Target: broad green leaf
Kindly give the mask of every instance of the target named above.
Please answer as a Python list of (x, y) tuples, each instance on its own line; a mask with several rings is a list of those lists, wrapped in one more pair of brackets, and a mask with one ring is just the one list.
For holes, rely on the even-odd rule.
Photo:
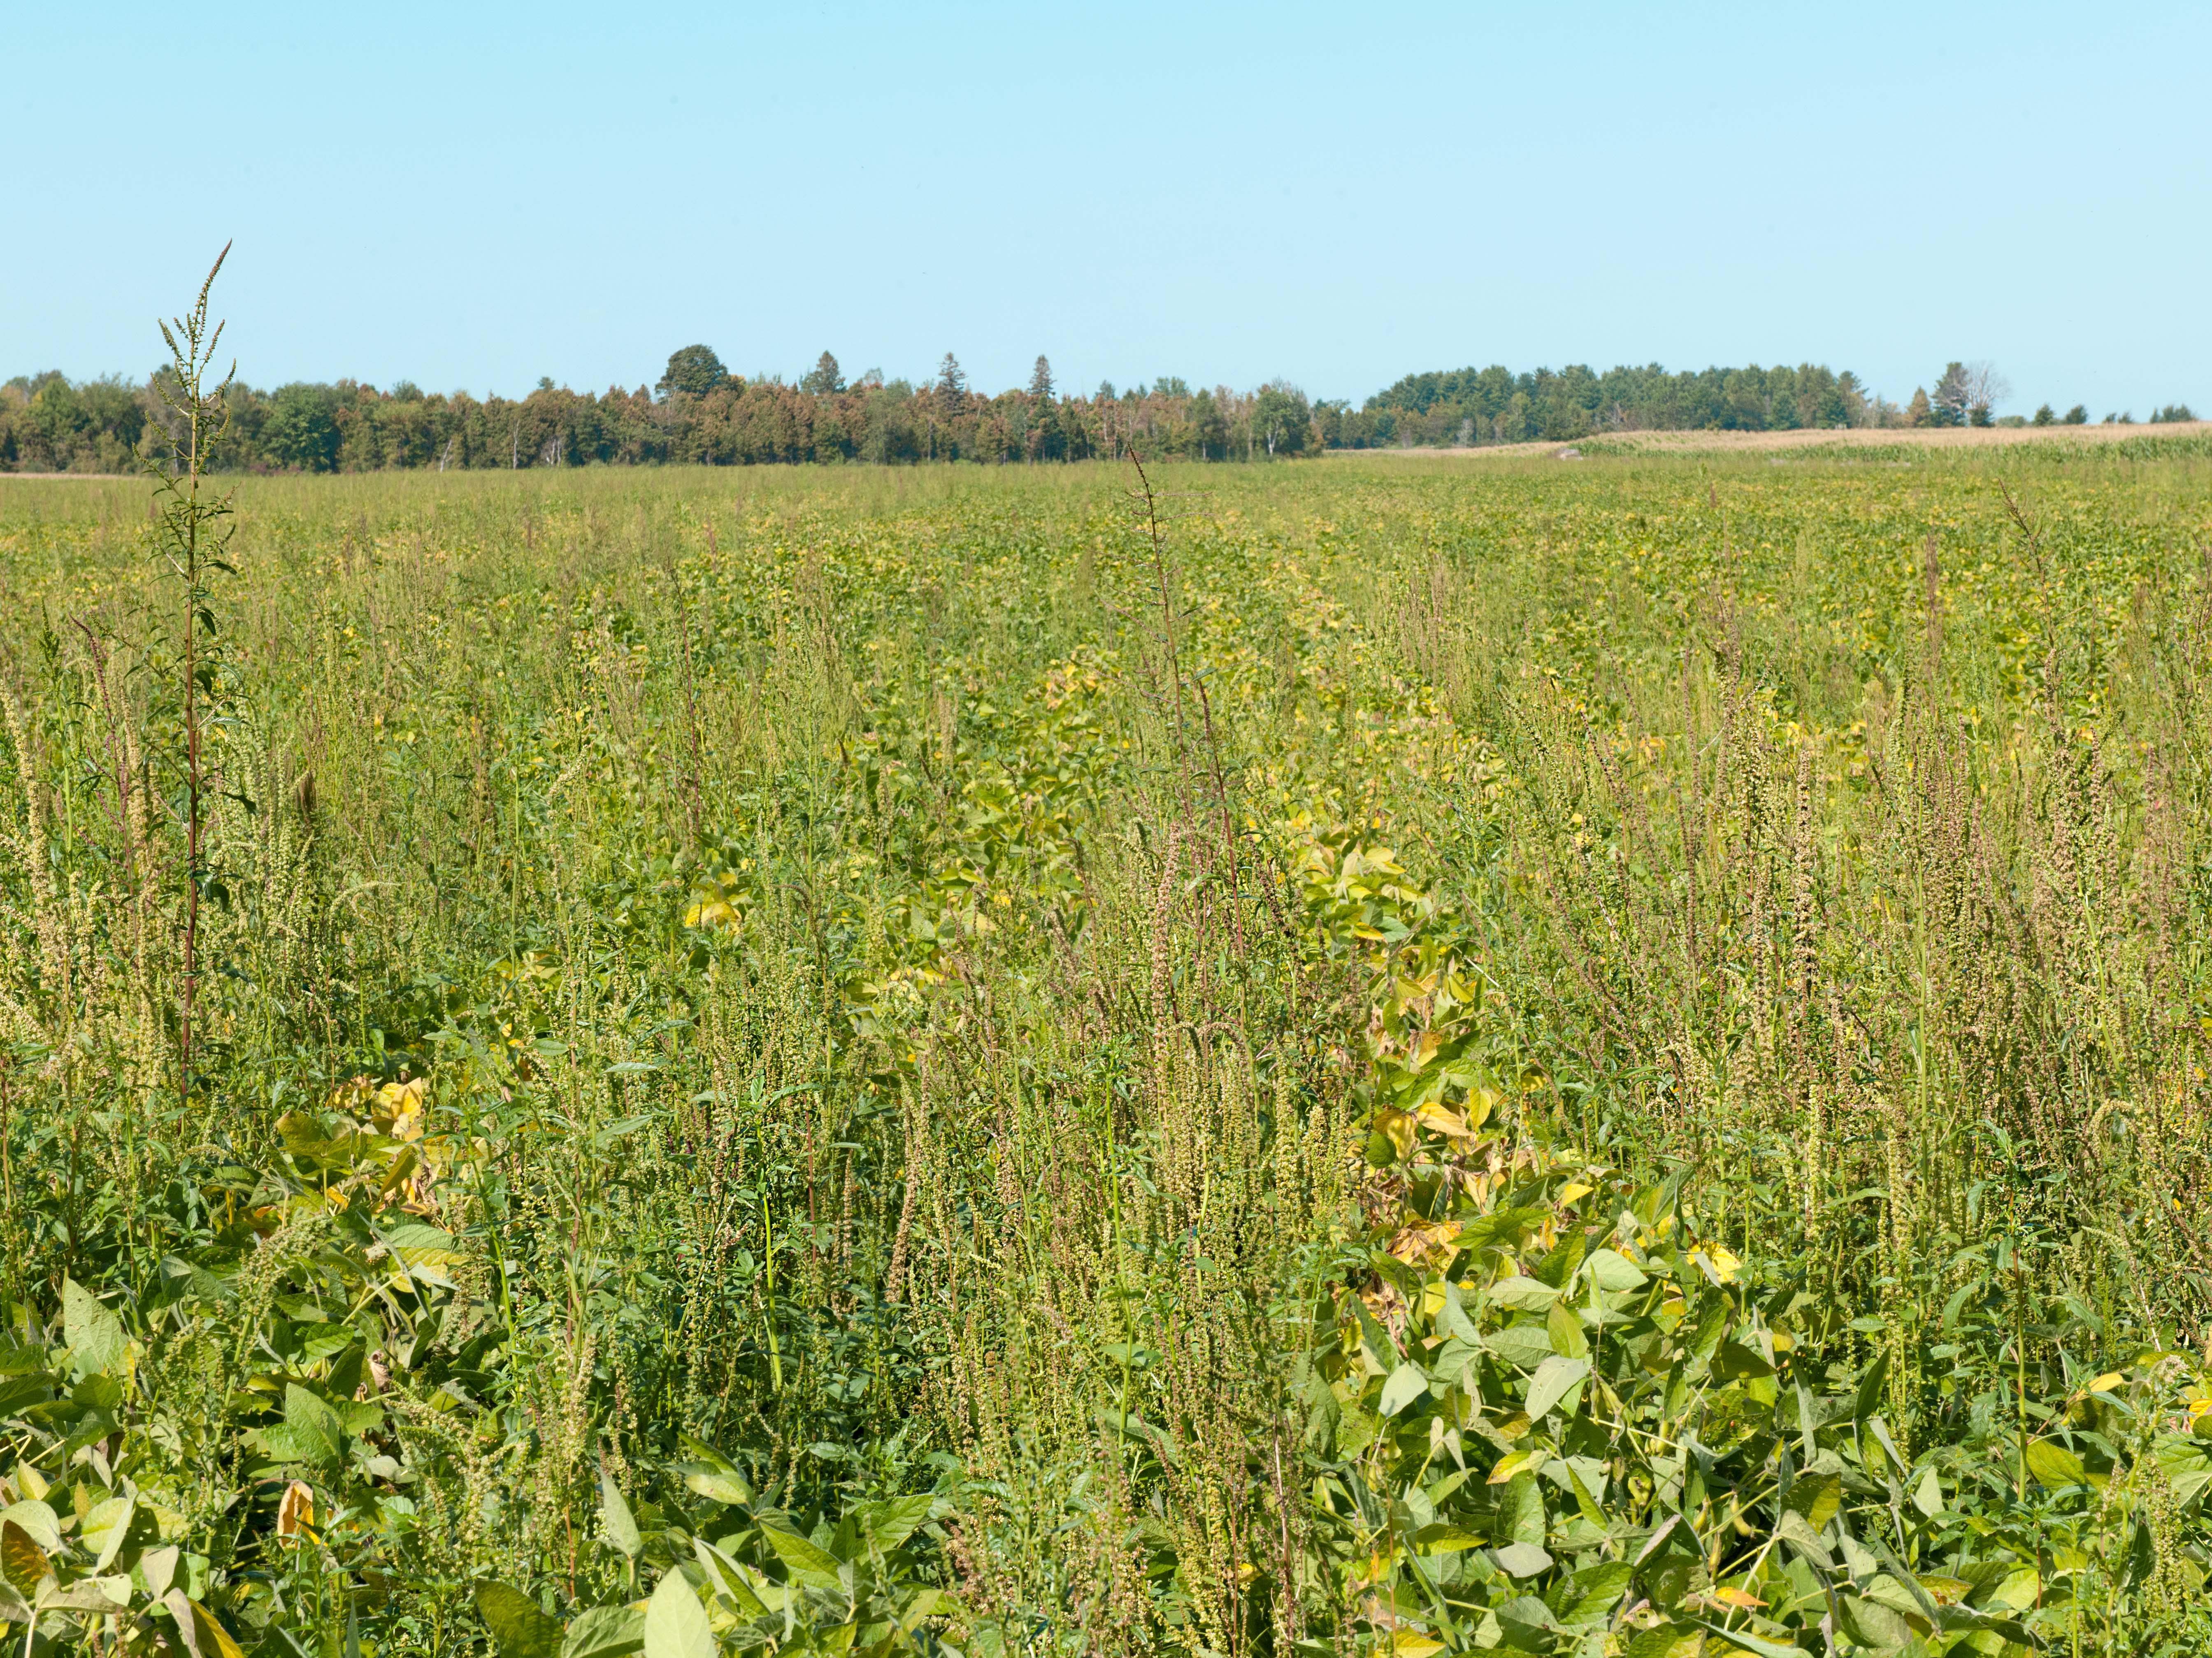
[(1789, 1542), (1826, 1567), (1832, 1566), (1832, 1554), (1820, 1536), (1808, 1521), (1806, 1516), (1794, 1509), (1785, 1509), (1778, 1521), (1775, 1533), (1779, 1540)]
[(1534, 1474), (1525, 1471), (1515, 1475), (1509, 1482), (1499, 1505), (1498, 1527), (1500, 1536), (1508, 1536), (1511, 1540), (1533, 1544), (1540, 1547), (1547, 1536), (1547, 1519), (1542, 1493)]
[(1395, 1416), (1428, 1391), (1428, 1379), (1418, 1365), (1407, 1362), (1400, 1364), (1385, 1382), (1378, 1406), (1379, 1412), (1386, 1418)]
[(118, 1317), (90, 1291), (72, 1279), (65, 1279), (63, 1291), (64, 1335), (78, 1375), (106, 1374), (124, 1356), (129, 1345), (127, 1334)]
[(1540, 1283), (1563, 1288), (1579, 1269), (1589, 1241), (1588, 1234), (1578, 1226), (1569, 1230), (1536, 1266), (1534, 1275)]
[(642, 1538), (632, 1511), (611, 1473), (603, 1467), (600, 1475), (601, 1503), (600, 1513), (605, 1540), (629, 1559), (635, 1560), (642, 1551)]
[(717, 1658), (718, 1648), (704, 1607), (681, 1570), (672, 1566), (663, 1576), (647, 1606), (642, 1623), (642, 1650), (646, 1658)]
[(2198, 1492), (2212, 1484), (2212, 1459), (2203, 1441), (2174, 1435), (2160, 1435), (2154, 1442), (2154, 1454), (2172, 1489), (2176, 1502), (2187, 1504)]
[(1447, 1280), (1444, 1288), (1444, 1299), (1435, 1321), (1437, 1334), (1478, 1348), (1481, 1344), (1481, 1338), (1474, 1321), (1466, 1312), (1459, 1284)]
[(864, 1504), (857, 1510), (862, 1537), (874, 1548), (887, 1552), (900, 1546), (930, 1517), (935, 1500), (928, 1494), (919, 1494)]
[(742, 1616), (751, 1617), (763, 1613), (769, 1609), (755, 1589), (757, 1576), (706, 1540), (694, 1536), (692, 1542), (694, 1552), (708, 1579), (708, 1586), (716, 1598), (732, 1603)]
[(434, 1268), (459, 1264), (466, 1259), (465, 1254), (456, 1248), (456, 1241), (444, 1230), (421, 1221), (409, 1221), (382, 1230), (381, 1239), (394, 1257), (407, 1266)]
[(1432, 1388), (1440, 1382), (1447, 1391), (1453, 1383), (1465, 1383), (1469, 1365), (1479, 1360), (1484, 1350), (1480, 1344), (1472, 1345), (1452, 1337), (1430, 1357), (1429, 1366), (1433, 1376)]
[(1565, 1357), (1579, 1360), (1588, 1357), (1589, 1347), (1579, 1318), (1565, 1301), (1553, 1303), (1547, 1315), (1546, 1327), (1548, 1342), (1554, 1353)]
[(1880, 1406), (1886, 1386), (1889, 1365), (1889, 1351), (1885, 1347), (1869, 1363), (1859, 1382), (1855, 1397), (1852, 1420), (1856, 1423), (1864, 1422)]
[(1625, 1256), (1610, 1248), (1601, 1248), (1588, 1258), (1584, 1268), (1599, 1290), (1607, 1292), (1623, 1292), (1642, 1288), (1648, 1281), (1645, 1274)]
[(1496, 1608), (1495, 1614), (1510, 1645), (1528, 1651), (1543, 1651), (1550, 1645), (1546, 1637), (1557, 1625), (1549, 1608), (1541, 1599), (1525, 1594), (1514, 1597)]
[(728, 1506), (742, 1506), (750, 1502), (752, 1494), (748, 1483), (734, 1474), (702, 1464), (687, 1462), (676, 1465), (683, 1474), (687, 1488), (697, 1494)]
[(1557, 1481), (1562, 1478), (1584, 1518), (1602, 1531), (1607, 1522), (1598, 1506), (1597, 1493), (1601, 1491), (1606, 1478), (1604, 1465), (1591, 1458), (1580, 1456), (1552, 1461), (1544, 1472)]
[(814, 1587), (831, 1588), (842, 1587), (839, 1560), (814, 1543), (784, 1527), (763, 1522), (759, 1530), (795, 1581)]
[(51, 1581), (34, 1603), (39, 1611), (86, 1612), (107, 1614), (129, 1603), (131, 1586), (127, 1576), (82, 1577), (64, 1586)]
[(1421, 1527), (1414, 1540), (1418, 1552), (1425, 1554), (1443, 1554), (1468, 1551), (1483, 1546), (1485, 1540), (1480, 1534), (1468, 1531), (1451, 1522), (1438, 1522)]
[(1932, 1466), (1926, 1469), (1914, 1488), (1911, 1499), (1915, 1506), (1927, 1517), (1933, 1518), (1943, 1510), (1943, 1500), (1941, 1486), (1935, 1469)]
[(296, 1383), (287, 1383), (284, 1420), (292, 1444), (302, 1450), (304, 1461), (335, 1461), (343, 1449), (345, 1434), (343, 1421), (327, 1402)]
[(1571, 1610), (1565, 1618), (1567, 1623), (1586, 1625), (1605, 1619), (1628, 1588), (1634, 1576), (1634, 1569), (1626, 1562), (1608, 1562), (1575, 1573), (1571, 1581)]
[(1517, 1369), (1531, 1370), (1554, 1352), (1547, 1331), (1542, 1325), (1514, 1325), (1491, 1332), (1485, 1338), (1486, 1348)]
[(955, 1616), (960, 1610), (960, 1603), (945, 1590), (933, 1587), (925, 1587), (916, 1590), (900, 1615), (900, 1626), (911, 1635), (926, 1619), (935, 1616)]
[(641, 1650), (644, 1642), (645, 1608), (638, 1606), (626, 1605), (591, 1608), (578, 1613), (571, 1622), (561, 1646), (559, 1658), (621, 1658)]
[(1554, 1356), (1540, 1364), (1531, 1381), (1525, 1406), (1532, 1421), (1539, 1421), (1588, 1376), (1590, 1365), (1584, 1358)]
[(562, 1625), (544, 1612), (536, 1601), (507, 1584), (484, 1581), (476, 1585), (473, 1600), (493, 1638), (501, 1658), (558, 1658), (562, 1643)]
[(1913, 1629), (1905, 1612), (1869, 1597), (1847, 1595), (1841, 1600), (1844, 1631), (1862, 1644), (1882, 1649), (1901, 1649), (1913, 1639)]
[(1793, 1482), (1784, 1508), (1802, 1515), (1816, 1533), (1824, 1528), (1835, 1516), (1839, 1509), (1842, 1489), (1840, 1475), (1832, 1473), (1816, 1475), (1802, 1475)]
[(1803, 1649), (1795, 1645), (1784, 1645), (1741, 1630), (1730, 1628), (1700, 1619), (1693, 1621), (1710, 1634), (1745, 1650), (1759, 1655), (1759, 1658), (1805, 1658)]
[(1626, 1648), (1626, 1658), (1695, 1658), (1703, 1648), (1705, 1637), (1701, 1629), (1668, 1622), (1637, 1634)]
[(2077, 1454), (2055, 1441), (2045, 1439), (2030, 1442), (2025, 1453), (2028, 1471), (2043, 1485), (2055, 1489), (2074, 1485), (2089, 1484), (2087, 1471)]
[(1528, 1542), (1517, 1541), (1494, 1550), (1493, 1556), (1499, 1566), (1516, 1577), (1525, 1578), (1535, 1576), (1551, 1568), (1554, 1563), (1553, 1557), (1540, 1546)]
[(1715, 1375), (1723, 1382), (1741, 1377), (1764, 1377), (1774, 1374), (1774, 1367), (1758, 1351), (1747, 1345), (1731, 1339), (1722, 1342), (1715, 1357), (1713, 1368)]
[(1490, 1301), (1516, 1311), (1540, 1313), (1546, 1312), (1559, 1297), (1559, 1291), (1534, 1278), (1514, 1275), (1491, 1285), (1487, 1292)]
[(135, 1501), (128, 1497), (111, 1497), (94, 1506), (82, 1521), (79, 1535), (83, 1546), (95, 1556), (94, 1570), (105, 1572), (122, 1548), (137, 1509)]

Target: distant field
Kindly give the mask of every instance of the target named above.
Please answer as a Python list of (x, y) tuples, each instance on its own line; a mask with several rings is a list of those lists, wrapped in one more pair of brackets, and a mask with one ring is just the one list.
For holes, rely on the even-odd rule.
[[(188, 865), (179, 593), (150, 559), (142, 483), (9, 478), (0, 489), (0, 1486), (12, 1594), (58, 1595), (40, 1641), (109, 1651), (177, 1627), (196, 1653), (714, 1653), (1662, 1654), (2205, 1651), (2212, 1417), (2212, 451), (2203, 427), (1642, 436), (1470, 452), (1173, 469), (1112, 467), (523, 471), (240, 479), (232, 563), (196, 621), (211, 793), (198, 867)], [(199, 892), (193, 1074), (179, 1075), (186, 875)]]
[(1783, 432), (1660, 431), (1605, 434), (1570, 443), (1549, 442), (1431, 449), (1378, 449), (1354, 452), (1364, 456), (1412, 456), (1441, 454), (1494, 458), (1553, 455), (1569, 446), (1583, 453), (1743, 452), (1900, 446), (1949, 452), (2026, 443), (2099, 444), (2130, 440), (2155, 442), (2183, 439), (2203, 440), (2212, 423), (2202, 421), (2155, 425), (2131, 424), (1972, 428), (1902, 428), (1807, 429)]

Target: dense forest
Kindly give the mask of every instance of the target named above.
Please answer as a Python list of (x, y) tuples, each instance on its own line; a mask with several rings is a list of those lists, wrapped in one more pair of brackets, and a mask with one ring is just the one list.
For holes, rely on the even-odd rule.
[[(1147, 459), (1256, 461), (1334, 449), (1571, 440), (1606, 431), (1705, 429), (1762, 431), (1850, 426), (1991, 424), (2000, 382), (1989, 369), (1955, 363), (1902, 408), (1872, 392), (1856, 374), (1812, 364), (1669, 373), (1659, 366), (1513, 373), (1500, 366), (1410, 374), (1355, 409), (1347, 400), (1316, 400), (1281, 380), (1248, 392), (1192, 388), (1179, 378), (1073, 396), (1057, 389), (1043, 356), (1026, 386), (991, 395), (973, 390), (950, 353), (934, 378), (919, 384), (870, 372), (849, 382), (829, 352), (798, 381), (732, 375), (710, 348), (694, 344), (673, 354), (656, 386), (578, 393), (546, 379), (523, 398), (428, 393), (404, 380), (385, 391), (356, 380), (232, 387), (232, 467), (254, 472), (487, 469), (600, 465), (1073, 461), (1135, 451)], [(0, 471), (125, 471), (163, 406), (154, 380), (135, 385), (116, 375), (77, 382), (53, 370), (0, 385)], [(2152, 418), (2188, 418), (2176, 404)], [(2088, 418), (2078, 405), (2064, 421)]]

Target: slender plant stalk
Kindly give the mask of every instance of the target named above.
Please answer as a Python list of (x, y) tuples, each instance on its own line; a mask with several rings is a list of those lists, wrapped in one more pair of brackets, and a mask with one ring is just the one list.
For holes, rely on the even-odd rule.
[(156, 380), (160, 394), (179, 421), (166, 455), (149, 455), (143, 465), (156, 483), (159, 556), (183, 586), (182, 668), (186, 859), (178, 1052), (179, 1096), (188, 1108), (192, 1089), (192, 1038), (198, 979), (198, 948), (200, 896), (206, 875), (201, 857), (206, 786), (202, 692), (213, 689), (211, 665), (202, 659), (204, 646), (216, 633), (207, 584), (210, 571), (233, 568), (222, 557), (230, 537), (231, 497), (208, 495), (206, 481), (229, 424), (228, 396), (235, 375), (235, 363), (212, 391), (205, 385), (224, 325), (207, 320), (211, 287), (231, 248), (225, 244), (186, 315), (160, 325), (173, 360), (168, 375)]

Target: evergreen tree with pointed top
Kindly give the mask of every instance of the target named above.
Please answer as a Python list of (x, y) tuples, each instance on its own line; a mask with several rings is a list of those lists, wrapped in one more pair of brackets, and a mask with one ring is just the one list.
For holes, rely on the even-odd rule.
[(800, 392), (817, 396), (836, 394), (846, 389), (840, 366), (831, 352), (824, 349), (815, 366), (799, 382)]
[(1048, 358), (1041, 353), (1036, 359), (1028, 389), (1028, 394), (1032, 400), (1050, 400), (1054, 393), (1054, 382)]
[(964, 412), (968, 399), (967, 380), (955, 355), (948, 350), (940, 365), (935, 390), (943, 407), (948, 416)]

